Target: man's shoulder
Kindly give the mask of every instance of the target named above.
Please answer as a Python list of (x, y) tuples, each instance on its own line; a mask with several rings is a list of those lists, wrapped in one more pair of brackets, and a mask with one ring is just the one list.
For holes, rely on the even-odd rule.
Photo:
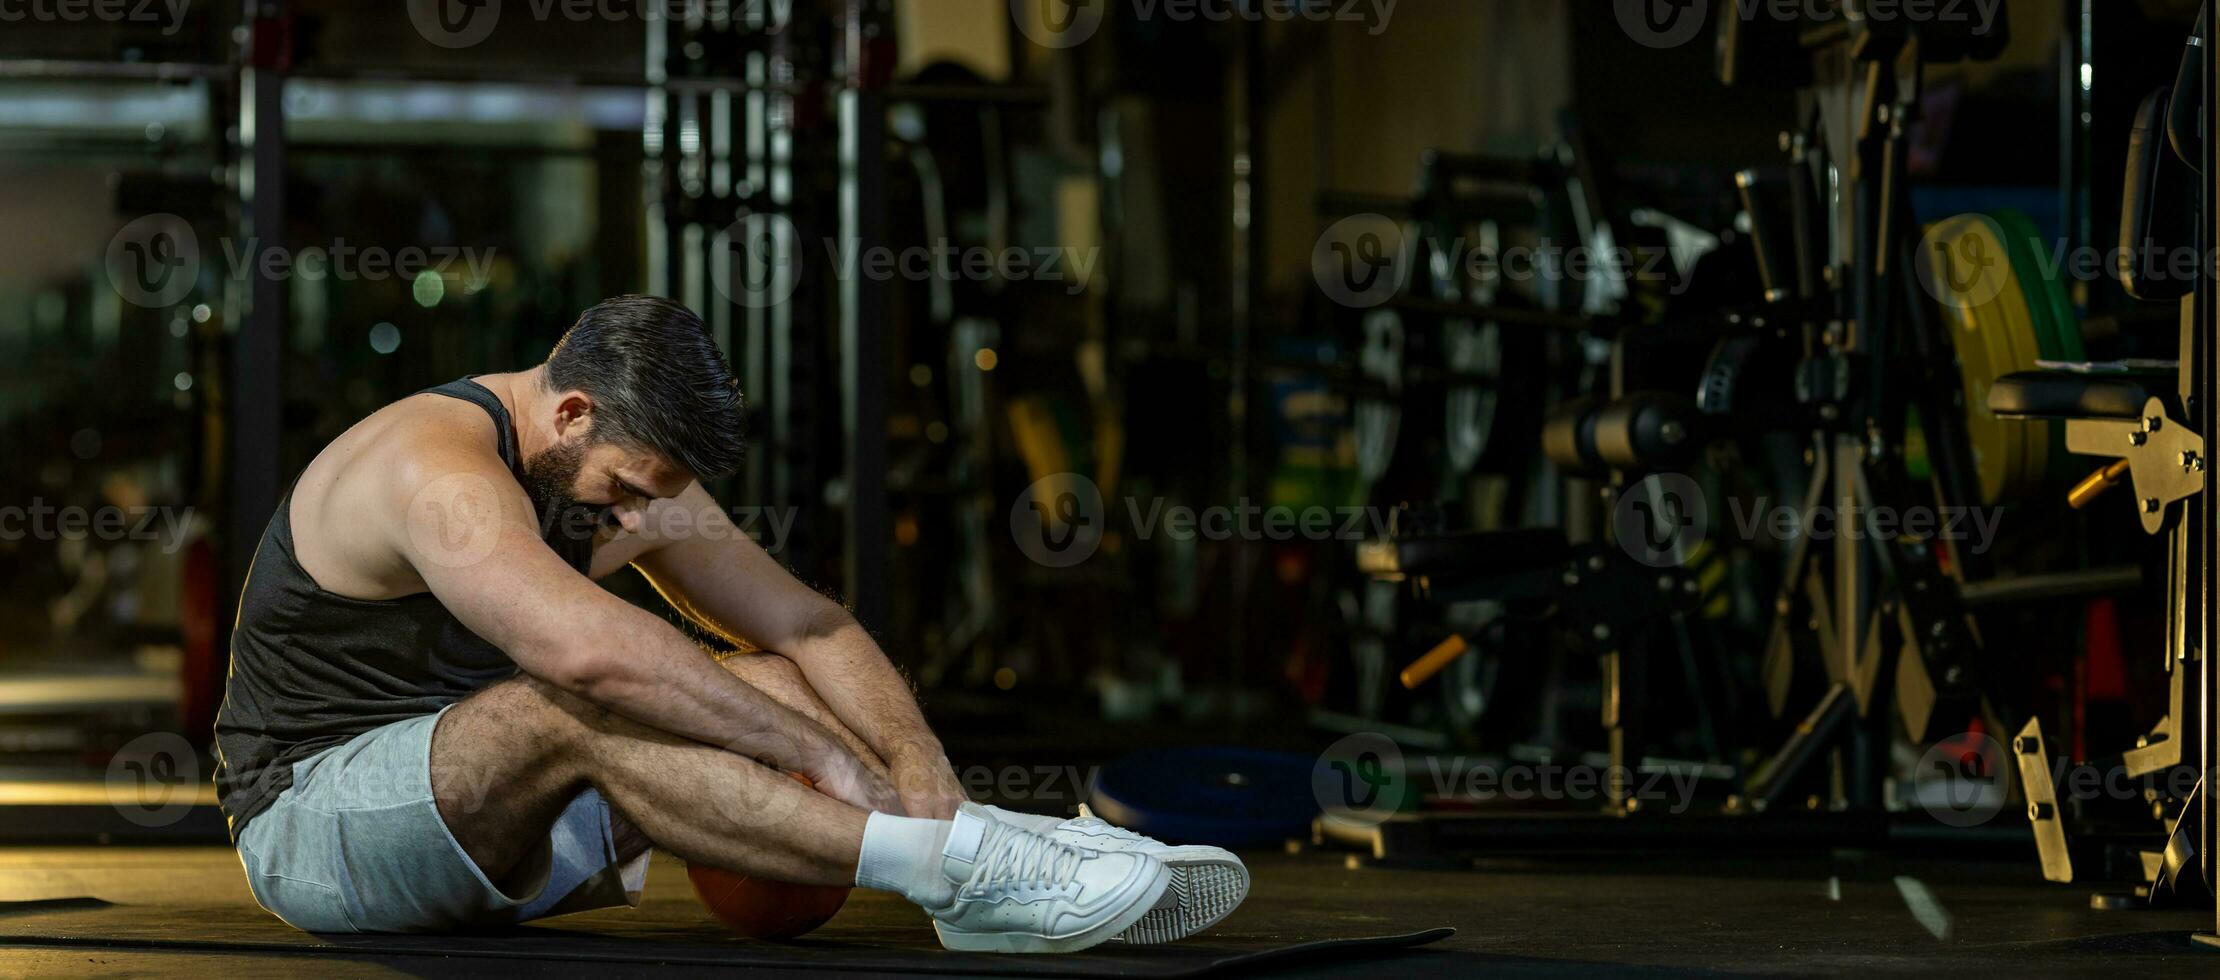
[(390, 404), (371, 417), (383, 421), (380, 448), (391, 451), (397, 457), (447, 456), (458, 455), (500, 460), (499, 430), (491, 415), (474, 403), (428, 392), (421, 392)]
[(359, 505), (366, 502), (359, 495), (365, 492), (374, 497), (421, 487), (447, 474), (459, 472), (507, 472), (497, 444), (498, 428), (486, 411), (468, 402), (430, 393), (419, 393), (391, 403), (361, 421), (326, 447), (303, 473), (301, 491), (318, 498), (337, 492)]
[(403, 568), (413, 522), (425, 514), (495, 513), (505, 500), (522, 495), (499, 451), (496, 425), (485, 411), (467, 401), (423, 393), (392, 403), (358, 423), (327, 446), (302, 474), (293, 494), (295, 548), (304, 566), (328, 589), (357, 598), (389, 598), (421, 590), (421, 583)]

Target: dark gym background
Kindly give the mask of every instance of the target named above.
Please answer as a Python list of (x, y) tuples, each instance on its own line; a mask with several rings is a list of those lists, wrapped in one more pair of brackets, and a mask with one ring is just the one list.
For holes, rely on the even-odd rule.
[[(749, 464), (714, 492), (797, 575), (847, 602), (909, 676), (976, 794), (1054, 812), (1086, 799), (1090, 777), (1155, 752), (1162, 786), (1221, 793), (1264, 849), (1258, 887), (1389, 923), (1375, 933), (1459, 925), (1457, 969), (1629, 966), (1831, 972), (1917, 969), (1978, 939), (2085, 971), (2108, 936), (2168, 936), (2127, 950), (2146, 966), (2174, 962), (2203, 918), (2102, 919), (2081, 887), (2046, 886), (2017, 811), (1974, 841), (1856, 864), (1824, 842), (1792, 859), (1754, 859), (1729, 838), (1672, 852), (1649, 880), (1593, 855), (1540, 864), (1541, 843), (1485, 860), (1350, 870), (1309, 842), (1309, 786), (1252, 788), (1187, 748), (1305, 764), (1347, 736), (1394, 741), (1410, 763), (1445, 756), (1578, 765), (1609, 751), (1602, 668), (1514, 621), (1437, 683), (1405, 691), (1393, 675), (1463, 623), (1365, 575), (1358, 551), (1422, 504), (1458, 530), (1600, 525), (1539, 460), (1545, 398), (1504, 399), (1482, 463), (1444, 469), (1415, 408), (1386, 475), (1366, 476), (1360, 403), (1379, 399), (1360, 315), (1324, 295), (1315, 259), (1339, 216), (1408, 209), (1438, 156), (1571, 160), (1613, 213), (1660, 215), (1715, 245), (1737, 242), (1736, 172), (1778, 163), (1797, 114), (1793, 85), (1721, 85), (1712, 33), (1673, 47), (1641, 43), (1603, 0), (1441, 0), (1283, 5), (1315, 16), (1213, 16), (1100, 0), (1101, 24), (1058, 34), (1033, 0), (748, 0), (554, 6), (417, 3), (254, 0), (0, 23), (0, 499), (16, 523), (0, 523), (0, 845), (0, 903), (97, 893), (117, 866), (145, 883), (225, 854), (207, 756), (237, 584), (279, 494), (325, 443), (386, 402), (459, 376), (529, 367), (586, 306), (621, 292), (664, 293), (703, 313), (753, 404)], [(2069, 246), (2118, 240), (2123, 159), (2137, 103), (2174, 79), (2196, 0), (2008, 0), (2010, 42), (1993, 57), (1932, 65), (1909, 177), (1919, 218), (2011, 207)], [(1997, 698), (2046, 721), (2055, 752), (2075, 761), (2116, 753), (2165, 712), (2163, 552), (2123, 503), (2070, 518), (2057, 501), (2014, 512), (1989, 575), (2111, 569), (2141, 584), (2103, 601), (2010, 606), (1979, 618), (1987, 655), (2014, 665)], [(1679, 694), (1657, 708), (1657, 751), (1703, 774), (1703, 805), (1734, 806), (1711, 776), (1747, 774), (1796, 724), (1754, 708), (1776, 549), (1723, 547), (1716, 675), (1751, 699), (1737, 722), (1701, 728)], [(1061, 259), (1056, 272), (859, 275), (841, 250), (933, 247)], [(2105, 357), (2174, 357), (2170, 339), (2108, 279), (2068, 284)], [(414, 274), (255, 271), (263, 248), (297, 261), (346, 246), (433, 263)], [(129, 273), (162, 233), (195, 243), (190, 287), (162, 294)], [(1889, 796), (1852, 803), (1916, 816), (1918, 743), (1882, 744)], [(1498, 375), (1598, 358), (1591, 339), (1506, 344)], [(1078, 485), (1100, 494), (1074, 552), (1043, 546), (1041, 522)], [(1954, 929), (1936, 930), (1903, 880), (1968, 883)], [(1233, 510), (1227, 533), (1176, 534), (1155, 515)], [(1331, 515), (1321, 531), (1263, 532), (1268, 508)], [(36, 524), (45, 511), (121, 515), (111, 529)], [(646, 584), (626, 572), (608, 586), (660, 610)], [(1278, 930), (1289, 943), (1345, 920), (1312, 918)], [(1729, 926), (1683, 914), (1711, 901)]]

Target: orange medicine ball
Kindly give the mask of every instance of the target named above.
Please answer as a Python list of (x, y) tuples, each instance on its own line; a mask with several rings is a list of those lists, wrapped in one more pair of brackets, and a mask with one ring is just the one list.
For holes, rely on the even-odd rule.
[[(754, 877), (689, 863), (688, 876), (697, 895), (719, 921), (741, 935), (759, 939), (788, 939), (802, 936), (827, 922), (842, 908), (852, 888), (844, 886), (799, 885)], [(798, 774), (789, 774), (806, 786), (814, 787), (810, 780)]]

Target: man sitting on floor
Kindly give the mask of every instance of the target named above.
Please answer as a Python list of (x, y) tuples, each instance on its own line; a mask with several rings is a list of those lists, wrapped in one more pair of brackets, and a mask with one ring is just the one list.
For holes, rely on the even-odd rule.
[[(735, 527), (701, 484), (734, 472), (742, 455), (742, 396), (716, 345), (694, 313), (668, 300), (627, 295), (588, 310), (539, 368), (465, 379), (400, 400), (353, 426), (308, 464), (268, 525), (241, 598), (218, 734), (220, 799), (256, 900), (291, 925), (316, 932), (419, 932), (503, 924), (637, 901), (650, 846), (717, 868), (799, 884), (854, 885), (896, 892), (926, 910), (949, 949), (1067, 952), (1113, 939), (1140, 942), (1184, 938), (1220, 919), (1248, 888), (1241, 862), (1220, 849), (1173, 848), (1091, 821), (1021, 815), (968, 803), (902, 677), (847, 611), (802, 584)], [(717, 661), (670, 624), (593, 584), (633, 565), (689, 620), (754, 652)]]

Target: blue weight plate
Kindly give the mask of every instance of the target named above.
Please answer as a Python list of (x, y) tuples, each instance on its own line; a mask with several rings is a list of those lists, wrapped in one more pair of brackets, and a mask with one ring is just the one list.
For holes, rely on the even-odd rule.
[(1320, 808), (1311, 784), (1314, 758), (1290, 753), (1232, 748), (1194, 748), (1133, 753), (1100, 769), (1090, 796), (1090, 806), (1103, 820), (1169, 842), (1238, 847), (1276, 844), (1291, 836), (1304, 836)]

